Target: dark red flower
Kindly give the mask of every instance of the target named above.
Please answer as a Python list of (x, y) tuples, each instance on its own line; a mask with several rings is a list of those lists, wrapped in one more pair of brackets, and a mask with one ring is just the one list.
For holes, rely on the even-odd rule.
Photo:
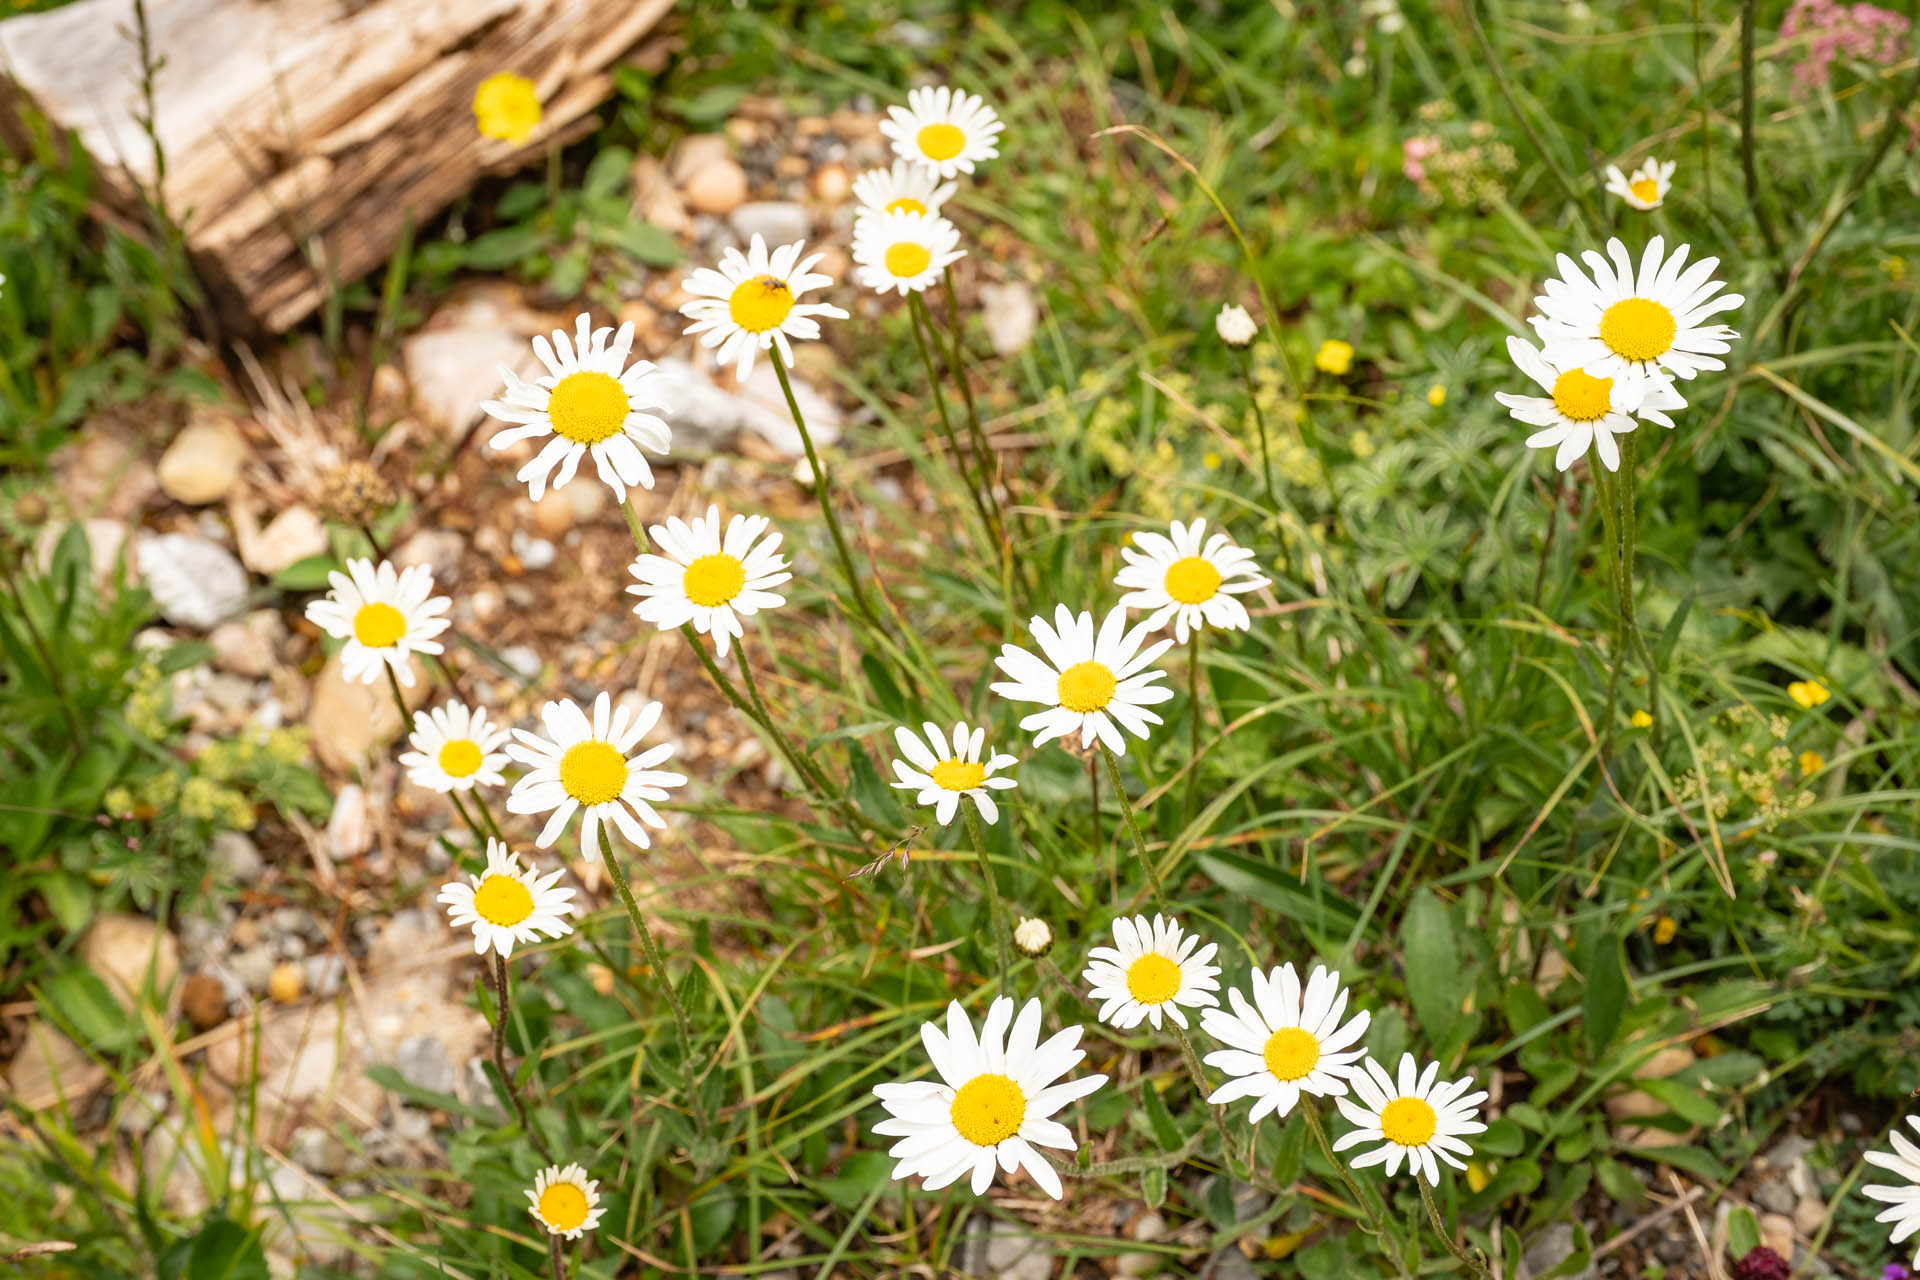
[(1768, 1247), (1760, 1246), (1753, 1249), (1737, 1262), (1733, 1270), (1733, 1280), (1789, 1280), (1791, 1269), (1787, 1261)]

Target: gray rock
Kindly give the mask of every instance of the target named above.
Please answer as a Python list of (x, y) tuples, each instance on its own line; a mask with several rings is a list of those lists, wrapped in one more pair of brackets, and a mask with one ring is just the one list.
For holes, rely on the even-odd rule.
[(536, 572), (549, 568), (557, 557), (557, 550), (553, 542), (545, 538), (528, 536), (524, 531), (515, 530), (511, 537), (510, 544), (513, 552), (527, 570)]
[(346, 1170), (349, 1154), (344, 1143), (331, 1131), (315, 1126), (303, 1126), (295, 1131), (288, 1144), (287, 1155), (295, 1163), (313, 1173), (330, 1177), (337, 1176)]
[(1230, 1245), (1215, 1253), (1201, 1273), (1203, 1280), (1258, 1280), (1258, 1274), (1248, 1260), (1241, 1254), (1236, 1246)]
[(539, 676), (543, 667), (543, 661), (538, 651), (526, 646), (511, 646), (501, 651), (499, 656), (513, 672), (523, 680), (531, 681)]
[(243, 886), (251, 885), (257, 882), (265, 868), (264, 859), (254, 841), (244, 833), (233, 831), (221, 831), (213, 837), (209, 858), (211, 867), (221, 876)]
[(451, 1094), (454, 1081), (454, 1069), (448, 1057), (445, 1045), (438, 1036), (429, 1034), (411, 1037), (401, 1042), (395, 1054), (394, 1067), (404, 1081), (416, 1088)]
[(811, 231), (811, 219), (806, 208), (799, 203), (784, 201), (759, 201), (740, 205), (728, 215), (729, 225), (742, 242), (749, 242), (756, 233), (763, 238), (770, 250), (807, 237)]
[(393, 1118), (391, 1126), (395, 1136), (405, 1142), (422, 1143), (430, 1138), (432, 1129), (431, 1118), (426, 1111), (409, 1107), (400, 1107)]
[[(1528, 1244), (1523, 1255), (1521, 1272), (1523, 1276), (1541, 1275), (1564, 1263), (1574, 1253), (1574, 1232), (1572, 1223), (1563, 1222), (1552, 1225), (1538, 1235)], [(1593, 1280), (1597, 1275), (1597, 1270), (1592, 1264), (1574, 1275), (1570, 1280)]]
[(276, 963), (276, 950), (271, 942), (262, 942), (230, 955), (226, 965), (227, 970), (244, 985), (246, 991), (257, 994), (265, 991)]
[[(661, 413), (673, 431), (672, 458), (697, 458), (730, 450), (741, 430), (750, 430), (792, 460), (805, 455), (768, 356), (758, 359), (744, 384), (725, 373), (717, 383), (685, 360), (669, 356), (657, 362), (659, 398), (668, 406)], [(837, 405), (800, 378), (794, 378), (794, 389), (817, 447), (824, 448), (838, 440), (845, 417)]]
[(984, 1215), (976, 1215), (969, 1220), (965, 1248), (967, 1264), (963, 1269), (972, 1274), (1004, 1280), (1049, 1280), (1053, 1269), (1052, 1245), (1034, 1237), (1029, 1229), (1017, 1224), (997, 1223)]
[(344, 979), (345, 967), (344, 958), (337, 954), (327, 953), (308, 956), (304, 962), (306, 985), (310, 994), (317, 998), (328, 998), (337, 993)]
[(135, 558), (142, 577), (168, 623), (206, 632), (245, 607), (248, 588), (247, 573), (231, 552), (206, 538), (182, 532), (141, 537), (135, 544)]
[(1756, 1188), (1754, 1198), (1759, 1205), (1768, 1212), (1791, 1215), (1798, 1198), (1791, 1187), (1784, 1178), (1769, 1178)]
[(457, 582), (466, 544), (463, 536), (456, 531), (440, 529), (424, 529), (415, 533), (393, 552), (393, 561), (400, 569), (422, 564), (431, 570), (437, 587)]

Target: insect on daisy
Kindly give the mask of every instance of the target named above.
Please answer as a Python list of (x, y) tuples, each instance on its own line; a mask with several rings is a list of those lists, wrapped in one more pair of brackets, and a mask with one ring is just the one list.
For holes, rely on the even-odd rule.
[(659, 744), (635, 756), (629, 755), (658, 719), (663, 706), (652, 701), (632, 715), (625, 706), (611, 711), (609, 694), (601, 692), (595, 700), (591, 720), (570, 698), (546, 703), (541, 712), (545, 736), (516, 729), (507, 755), (531, 768), (514, 785), (507, 802), (508, 811), (519, 814), (553, 813), (536, 840), (537, 848), (551, 848), (576, 811), (583, 812), (580, 840), (581, 854), (590, 859), (599, 858), (599, 836), (603, 826), (614, 826), (633, 844), (645, 850), (652, 843), (645, 827), (664, 829), (665, 824), (651, 803), (668, 800), (667, 788), (685, 785), (686, 776), (654, 769), (674, 752), (672, 743)]
[(853, 260), (857, 268), (856, 277), (861, 284), (883, 294), (894, 290), (903, 295), (921, 292), (934, 283), (951, 263), (966, 255), (958, 248), (959, 234), (950, 222), (936, 215), (902, 212), (867, 215), (856, 223), (853, 240)]
[(488, 838), (484, 874), (471, 877), (471, 883), (451, 882), (442, 887), (436, 899), (447, 906), (452, 927), (472, 927), (477, 955), (490, 950), (509, 958), (516, 943), (531, 943), (542, 937), (557, 938), (573, 931), (565, 918), (573, 913), (573, 889), (555, 887), (565, 870), (560, 868), (544, 875), (521, 865), (518, 856), (497, 839)]
[(1667, 411), (1686, 406), (1671, 380), (1658, 372), (1648, 374), (1626, 367), (1609, 376), (1597, 376), (1577, 368), (1556, 368), (1531, 344), (1514, 335), (1507, 339), (1509, 354), (1521, 371), (1548, 393), (1546, 397), (1497, 392), (1494, 397), (1520, 422), (1540, 429), (1526, 439), (1527, 447), (1556, 449), (1555, 467), (1564, 473), (1592, 447), (1608, 471), (1618, 471), (1621, 456), (1615, 437), (1635, 430), (1637, 416), (1673, 427)]
[(396, 571), (391, 563), (357, 559), (347, 561), (346, 572), (331, 571), (328, 576), (331, 589), (326, 597), (308, 604), (304, 616), (332, 636), (347, 640), (339, 655), (342, 673), (349, 679), (372, 684), (379, 679), (383, 662), (403, 685), (412, 686), (411, 657), (412, 653), (441, 654), (444, 646), (434, 638), (450, 627), (450, 620), (442, 616), (452, 607), (449, 598), (433, 596), (432, 570), (423, 564)]
[(1184, 934), (1176, 922), (1157, 914), (1151, 921), (1143, 915), (1117, 918), (1113, 926), (1115, 946), (1091, 948), (1082, 980), (1090, 985), (1090, 998), (1101, 1002), (1097, 1016), (1113, 1028), (1130, 1029), (1147, 1020), (1158, 1030), (1164, 1016), (1184, 1028), (1189, 1024), (1180, 1006), (1210, 1010), (1217, 1002), (1219, 966), (1208, 963), (1217, 952), (1217, 944), (1209, 943), (1200, 948), (1198, 935)]
[(855, 179), (852, 189), (857, 204), (856, 217), (863, 218), (869, 214), (908, 213), (938, 216), (944, 204), (957, 190), (957, 184), (949, 182), (942, 183), (937, 172), (925, 164), (896, 159), (890, 168), (869, 170)]
[(1014, 778), (992, 776), (999, 770), (1017, 763), (1014, 756), (995, 753), (982, 762), (985, 728), (971, 728), (963, 722), (955, 723), (950, 740), (937, 724), (929, 722), (922, 725), (923, 738), (904, 727), (895, 728), (895, 740), (906, 759), (893, 761), (897, 789), (917, 790), (916, 804), (936, 806), (936, 819), (942, 826), (951, 822), (963, 800), (972, 799), (989, 824), (997, 822), (998, 809), (989, 791), (1015, 788)]
[(1140, 530), (1133, 535), (1132, 545), (1120, 548), (1125, 565), (1116, 576), (1115, 585), (1129, 590), (1119, 601), (1120, 608), (1151, 610), (1142, 625), (1152, 630), (1173, 619), (1177, 641), (1185, 644), (1191, 632), (1204, 626), (1248, 630), (1252, 622), (1247, 610), (1235, 596), (1265, 586), (1269, 580), (1257, 572), (1255, 553), (1234, 545), (1224, 531), (1205, 537), (1206, 520), (1202, 517), (1187, 524), (1174, 520), (1168, 534)]
[(1598, 379), (1626, 371), (1663, 371), (1686, 380), (1702, 371), (1725, 368), (1720, 358), (1739, 335), (1726, 325), (1703, 323), (1712, 316), (1741, 307), (1743, 295), (1720, 293), (1725, 284), (1711, 277), (1720, 260), (1712, 256), (1686, 266), (1690, 246), (1682, 245), (1667, 256), (1662, 236), (1648, 242), (1637, 270), (1625, 245), (1617, 238), (1608, 241), (1606, 259), (1590, 249), (1581, 256), (1593, 273), (1590, 278), (1564, 253), (1556, 258), (1562, 276), (1549, 280), (1533, 303), (1539, 314), (1530, 319), (1544, 345), (1545, 359), (1556, 369), (1580, 369)]
[(691, 623), (697, 632), (714, 636), (719, 656), (726, 656), (733, 638), (745, 635), (740, 618), (783, 605), (784, 597), (770, 590), (792, 579), (780, 550), (780, 533), (766, 533), (771, 523), (766, 517), (733, 515), (723, 534), (717, 506), (709, 506), (706, 515), (688, 522), (676, 517), (648, 529), (652, 541), (664, 554), (641, 554), (629, 567), (638, 582), (626, 590), (642, 599), (633, 612), (665, 631)]
[(1627, 176), (1615, 165), (1607, 165), (1605, 191), (1619, 197), (1632, 208), (1645, 211), (1660, 207), (1670, 187), (1672, 176), (1676, 168), (1676, 161), (1661, 162), (1650, 157)]
[(583, 1232), (596, 1228), (605, 1211), (599, 1205), (598, 1182), (588, 1178), (586, 1169), (576, 1162), (563, 1166), (549, 1166), (538, 1174), (533, 1188), (526, 1192), (533, 1215), (550, 1234), (576, 1240)]
[(1468, 1092), (1475, 1085), (1471, 1076), (1438, 1084), (1439, 1062), (1431, 1063), (1420, 1073), (1411, 1053), (1402, 1055), (1396, 1079), (1371, 1058), (1351, 1078), (1354, 1093), (1364, 1106), (1342, 1097), (1335, 1100), (1344, 1117), (1358, 1127), (1333, 1143), (1335, 1152), (1372, 1143), (1380, 1144), (1351, 1160), (1353, 1169), (1384, 1163), (1386, 1176), (1394, 1176), (1404, 1159), (1411, 1173), (1437, 1185), (1439, 1160), (1464, 1171), (1471, 1148), (1463, 1139), (1488, 1127), (1477, 1118), (1477, 1106), (1489, 1096), (1485, 1091)]
[(942, 180), (973, 171), (977, 163), (997, 157), (997, 138), (1004, 126), (980, 96), (943, 86), (914, 89), (908, 94), (908, 106), (890, 106), (888, 118), (880, 123), (881, 132), (892, 141), (896, 155), (902, 160), (927, 166)]
[(1231, 1011), (1212, 1008), (1201, 1013), (1201, 1030), (1227, 1047), (1207, 1054), (1204, 1061), (1234, 1077), (1208, 1097), (1211, 1105), (1250, 1097), (1256, 1099), (1247, 1119), (1254, 1124), (1270, 1114), (1287, 1116), (1302, 1094), (1337, 1097), (1347, 1092), (1346, 1081), (1358, 1074), (1361, 1050), (1350, 1048), (1367, 1032), (1371, 1014), (1362, 1010), (1342, 1024), (1349, 996), (1337, 973), (1316, 964), (1303, 989), (1294, 966), (1290, 963), (1264, 973), (1256, 968), (1250, 973), (1252, 1002), (1233, 987), (1227, 993)]
[(755, 233), (745, 254), (731, 247), (724, 251), (718, 268), (699, 268), (687, 276), (682, 287), (696, 296), (681, 307), (681, 313), (694, 322), (685, 331), (687, 335), (701, 334), (701, 346), (719, 348), (716, 358), (721, 365), (734, 364), (741, 379), (751, 370), (755, 352), (778, 346), (778, 358), (788, 367), (794, 363), (789, 338), (811, 340), (819, 336), (818, 316), (846, 319), (848, 312), (828, 304), (799, 302), (802, 294), (833, 284), (832, 278), (809, 269), (825, 255), (818, 253), (802, 258), (804, 240), (785, 245), (769, 253), (763, 237)]
[(469, 791), (482, 784), (490, 786), (503, 785), (508, 756), (494, 749), (509, 740), (509, 732), (491, 726), (485, 708), (470, 708), (457, 700), (443, 706), (416, 712), (408, 742), (412, 750), (399, 754), (399, 763), (408, 768), (412, 783), (438, 792)]
[(554, 489), (570, 483), (582, 458), (591, 453), (599, 477), (624, 503), (628, 487), (653, 488), (653, 476), (642, 449), (665, 455), (672, 441), (666, 421), (647, 411), (664, 407), (648, 387), (656, 366), (644, 360), (626, 364), (634, 333), (633, 323), (593, 329), (589, 314), (581, 313), (571, 342), (564, 330), (553, 330), (552, 341), (536, 334), (531, 345), (547, 373), (529, 383), (504, 366), (498, 368), (507, 387), (503, 399), (483, 401), (481, 408), (495, 419), (516, 424), (491, 436), (489, 446), (497, 451), (529, 439), (550, 438), (537, 455), (520, 469), (515, 478), (528, 483), (530, 498), (540, 500), (555, 469)]
[(1082, 1027), (1071, 1025), (1040, 1043), (1041, 1006), (1038, 999), (1028, 1000), (1015, 1019), (1012, 997), (994, 999), (976, 1041), (971, 1022), (957, 1001), (948, 1006), (945, 1033), (933, 1021), (921, 1025), (922, 1041), (940, 1080), (882, 1083), (873, 1090), (890, 1115), (873, 1127), (876, 1134), (900, 1138), (888, 1151), (897, 1160), (892, 1177), (923, 1176), (925, 1190), (938, 1190), (970, 1174), (973, 1194), (983, 1194), (992, 1182), (996, 1166), (1009, 1174), (1021, 1166), (1055, 1200), (1063, 1195), (1058, 1175), (1035, 1146), (1071, 1150), (1076, 1145), (1071, 1130), (1051, 1117), (1064, 1106), (1097, 1090), (1108, 1078), (1098, 1073), (1055, 1084), (1086, 1057), (1078, 1045)]
[[(1896, 1129), (1889, 1134), (1893, 1152), (1868, 1151), (1865, 1155), (1866, 1161), (1905, 1179), (1905, 1185), (1867, 1185), (1862, 1188), (1862, 1195), (1888, 1205), (1874, 1220), (1894, 1225), (1889, 1242), (1896, 1245), (1920, 1232), (1920, 1147)], [(1920, 1115), (1909, 1115), (1905, 1122), (1920, 1134)], [(1916, 1247), (1914, 1264), (1920, 1267), (1920, 1247)]]
[(1113, 609), (1096, 632), (1091, 612), (1075, 613), (1059, 604), (1053, 625), (1036, 616), (1029, 625), (1045, 659), (1008, 642), (994, 662), (1011, 679), (990, 685), (992, 691), (1015, 701), (1047, 704), (1047, 709), (1021, 719), (1022, 730), (1037, 730), (1036, 745), (1079, 731), (1083, 749), (1101, 741), (1117, 755), (1126, 753), (1125, 729), (1143, 740), (1162, 718), (1145, 708), (1173, 698), (1173, 690), (1158, 684), (1164, 674), (1150, 665), (1173, 644), (1165, 638), (1141, 648), (1150, 627), (1127, 627), (1124, 608)]

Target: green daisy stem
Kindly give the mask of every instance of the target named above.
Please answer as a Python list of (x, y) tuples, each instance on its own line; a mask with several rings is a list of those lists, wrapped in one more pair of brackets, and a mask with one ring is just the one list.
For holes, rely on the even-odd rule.
[(461, 800), (457, 792), (449, 791), (447, 795), (463, 822), (475, 838), (477, 851), (483, 851), (489, 835), (484, 827), (476, 820), (473, 814)]
[(704, 1115), (697, 1102), (691, 1080), (694, 1068), (691, 1025), (677, 990), (667, 971), (665, 957), (644, 921), (624, 871), (610, 848), (602, 859), (637, 937), (649, 967), (653, 969), (659, 984), (665, 991), (673, 1011), (677, 1035), (681, 1046), (689, 1106), (705, 1131)]
[(777, 353), (769, 354), (792, 418), (799, 433), (812, 476), (814, 490), (833, 542), (855, 607), (868, 623), (877, 629), (882, 625), (861, 584), (833, 505), (828, 475), (818, 456), (803, 414), (795, 396), (787, 369)]
[(950, 264), (942, 273), (943, 288), (946, 297), (949, 341), (946, 351), (952, 375), (965, 403), (969, 430), (983, 481), (991, 489), (996, 467), (996, 457), (981, 427), (971, 386), (965, 374), (962, 328)]
[(908, 309), (915, 342), (926, 372), (953, 466), (967, 490), (989, 538), (998, 544), (1001, 539), (992, 511), (982, 493), (982, 485), (975, 481), (952, 423), (939, 373), (935, 367), (924, 330), (933, 329), (932, 319), (920, 294), (909, 294)]
[(1165, 891), (1157, 869), (1148, 852), (1134, 809), (1125, 789), (1115, 756), (1105, 743), (1101, 743), (1099, 749), (1105, 761), (1108, 774), (1117, 796), (1139, 860), (1152, 884), (1156, 905), (1164, 905)]
[(1312, 1133), (1321, 1152), (1335, 1170), (1359, 1209), (1365, 1216), (1365, 1229), (1378, 1238), (1385, 1239), (1379, 1216), (1371, 1199), (1366, 1195), (1345, 1163), (1335, 1154), (1317, 1110), (1314, 1098), (1303, 1091), (1300, 1096), (1300, 1105)]
[(1446, 1227), (1426, 1181), (1416, 1173), (1415, 1180), (1431, 1226), (1449, 1252), (1457, 1259), (1479, 1276), (1491, 1280), (1490, 1272), (1485, 1264), (1466, 1250), (1456, 1239), (1454, 1233)]
[(507, 1067), (505, 1052), (505, 1039), (510, 1007), (510, 985), (506, 958), (496, 950), (492, 955), (491, 975), (496, 999), (496, 1015), (492, 1029), (492, 1057), (496, 1073), (495, 1088), (500, 1098), (511, 1106), (518, 1117), (521, 1127), (545, 1161), (552, 1164), (552, 1157), (543, 1137), (534, 1127), (524, 1102), (514, 1084)]
[(508, 842), (485, 800), (477, 784), (472, 790), (471, 794), (488, 831), (504, 845)]
[(552, 1280), (568, 1280), (563, 1256), (563, 1248), (560, 1235), (550, 1233), (549, 1237)]
[(1011, 983), (1013, 963), (1009, 934), (997, 888), (996, 875), (988, 854), (985, 841), (974, 807), (966, 797), (962, 796), (959, 802), (978, 861), (980, 876), (984, 886), (989, 909), (990, 925), (994, 938), (1000, 973), (1000, 981), (1003, 987)]
[(1624, 547), (1620, 582), (1629, 635), (1646, 671), (1648, 679), (1648, 711), (1653, 721), (1652, 732), (1657, 743), (1660, 733), (1661, 705), (1658, 667), (1637, 622), (1634, 588), (1637, 554), (1637, 517), (1636, 496), (1637, 472), (1637, 442), (1630, 432), (1621, 439), (1622, 469), (1619, 479)]
[(1283, 512), (1276, 490), (1271, 462), (1269, 429), (1252, 374), (1250, 353), (1246, 347), (1236, 348), (1244, 384), (1259, 433), (1263, 487), (1274, 516), (1278, 519)]
[(1191, 822), (1196, 805), (1202, 730), (1201, 683), (1200, 675), (1201, 664), (1202, 630), (1197, 624), (1191, 631), (1189, 643), (1188, 681), (1190, 727), (1189, 752), (1183, 810), (1184, 820)]

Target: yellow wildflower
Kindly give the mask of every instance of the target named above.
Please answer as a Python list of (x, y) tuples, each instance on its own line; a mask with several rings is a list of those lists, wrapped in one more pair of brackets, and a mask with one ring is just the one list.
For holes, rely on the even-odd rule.
[(1444, 384), (1436, 383), (1429, 387), (1426, 393), (1426, 398), (1429, 404), (1435, 407), (1443, 406), (1447, 397), (1447, 389)]
[(475, 94), (473, 108), (478, 129), (484, 136), (516, 144), (525, 142), (541, 122), (542, 110), (533, 81), (511, 72), (501, 72), (489, 77), (480, 84)]
[(1316, 354), (1314, 363), (1317, 369), (1330, 375), (1341, 376), (1349, 371), (1355, 351), (1352, 345), (1344, 341), (1335, 339), (1324, 341)]
[(1824, 766), (1824, 761), (1821, 755), (1811, 750), (1807, 750), (1800, 753), (1798, 757), (1798, 763), (1803, 776), (1809, 776), (1820, 771)]
[(1789, 684), (1787, 690), (1789, 697), (1799, 706), (1805, 709), (1810, 709), (1826, 703), (1831, 696), (1829, 691), (1820, 681), (1797, 681)]
[(1644, 729), (1650, 727), (1653, 723), (1653, 718), (1645, 709), (1635, 709), (1630, 716), (1630, 724), (1637, 729)]
[(1678, 929), (1677, 921), (1672, 916), (1662, 915), (1655, 922), (1652, 933), (1655, 944), (1663, 946), (1673, 941)]

